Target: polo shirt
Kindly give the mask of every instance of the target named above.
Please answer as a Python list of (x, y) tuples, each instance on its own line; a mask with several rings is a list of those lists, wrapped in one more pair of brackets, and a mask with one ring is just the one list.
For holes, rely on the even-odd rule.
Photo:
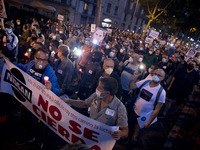
[(87, 107), (90, 107), (90, 118), (91, 118), (107, 125), (112, 126), (126, 127), (128, 126), (128, 122), (126, 109), (122, 102), (115, 96), (114, 97), (112, 101), (105, 107), (101, 110), (100, 111), (101, 100), (97, 97), (96, 93), (93, 93), (89, 98), (85, 100)]

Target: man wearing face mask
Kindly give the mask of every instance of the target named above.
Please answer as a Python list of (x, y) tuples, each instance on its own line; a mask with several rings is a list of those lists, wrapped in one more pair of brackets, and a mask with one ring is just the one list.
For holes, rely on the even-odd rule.
[(187, 65), (187, 67), (183, 67), (179, 69), (175, 72), (174, 77), (173, 77), (169, 86), (167, 89), (169, 92), (169, 98), (175, 100), (178, 105), (183, 105), (189, 96), (192, 92), (195, 85), (198, 85), (199, 76), (197, 72), (194, 69), (193, 63), (189, 62)]
[(147, 128), (153, 123), (157, 121), (157, 116), (162, 106), (165, 102), (166, 93), (165, 91), (160, 84), (160, 83), (165, 77), (165, 72), (161, 69), (156, 69), (153, 74), (154, 74), (151, 80), (147, 80), (145, 79), (137, 82), (138, 77), (141, 74), (137, 71), (135, 72), (133, 77), (131, 81), (130, 80), (129, 88), (131, 89), (135, 89), (139, 88), (139, 94), (136, 100), (135, 104), (133, 108), (129, 113), (129, 139), (132, 139), (133, 133), (135, 139), (137, 135), (139, 128), (137, 118), (142, 117), (140, 116), (145, 116), (148, 114), (150, 114), (148, 118), (146, 118), (146, 123), (141, 127), (140, 125), (140, 128)]
[(71, 50), (73, 50), (76, 45), (76, 41), (74, 37), (73, 36), (72, 32), (70, 30), (68, 37), (68, 39), (63, 43), (67, 45), (68, 45)]
[[(60, 94), (60, 88), (58, 83), (57, 78), (53, 69), (48, 62), (49, 53), (48, 50), (47, 50), (43, 48), (39, 48), (36, 53), (33, 60), (26, 64), (20, 64), (14, 63), (15, 65), (24, 71), (32, 77), (41, 83), (44, 84), (46, 89), (50, 90), (59, 96)], [(23, 106), (20, 109), (20, 119), (21, 127), (23, 128), (24, 132), (24, 133), (21, 138), (21, 139), (16, 142), (17, 145), (23, 145), (35, 141), (35, 137), (36, 135), (34, 133), (35, 123), (32, 123), (35, 121), (36, 123), (36, 119), (32, 114), (32, 113)], [(49, 77), (49, 79), (50, 80), (46, 81), (44, 79), (45, 76)]]
[(112, 48), (109, 54), (109, 58), (111, 58), (114, 62), (115, 66), (114, 67), (114, 72), (118, 73), (119, 72), (118, 67), (119, 69), (119, 61), (117, 57), (116, 57), (118, 52), (116, 48)]
[(92, 54), (92, 61), (90, 61), (87, 65), (81, 81), (78, 94), (79, 98), (84, 100), (85, 99), (89, 97), (95, 90), (97, 86), (99, 77), (101, 76), (101, 69), (102, 71), (100, 64), (102, 57), (102, 53), (98, 51), (94, 51)]
[(122, 92), (121, 83), (120, 77), (114, 72), (113, 73), (114, 65), (114, 61), (112, 59), (108, 58), (109, 59), (105, 59), (103, 65), (103, 71), (102, 76), (105, 77), (112, 77), (118, 81), (118, 90), (116, 94), (117, 98), (119, 98), (120, 100)]
[(80, 69), (81, 67), (82, 71), (85, 71), (85, 69), (87, 66), (87, 65), (91, 59), (91, 57), (92, 51), (91, 53), (92, 49), (92, 45), (90, 44), (90, 40), (91, 39), (87, 38), (85, 39), (85, 43), (81, 48), (83, 52), (81, 56), (78, 61), (79, 67)]
[(167, 68), (168, 58), (165, 54), (164, 56), (163, 54), (162, 59), (158, 64), (158, 66), (157, 64), (158, 68), (163, 68), (163, 69), (166, 73)]
[(81, 108), (86, 108), (90, 107), (90, 118), (110, 126), (119, 126), (119, 130), (111, 133), (111, 135), (115, 138), (113, 139), (120, 140), (118, 139), (127, 137), (128, 132), (127, 115), (126, 109), (125, 107), (115, 95), (118, 87), (117, 82), (114, 78), (110, 77), (103, 77), (99, 79), (99, 82), (95, 92), (88, 98), (84, 101), (82, 100), (75, 100), (63, 98), (62, 99), (69, 104), (76, 107)]
[(157, 63), (157, 57), (156, 57), (154, 53), (153, 55), (153, 47), (150, 47), (149, 50), (148, 54), (144, 55), (143, 63), (146, 65), (147, 69), (152, 65)]
[(3, 54), (10, 59), (11, 62), (16, 61), (17, 61), (18, 51), (18, 45), (19, 41), (17, 36), (13, 33), (14, 25), (12, 22), (6, 22), (5, 24), (6, 32), (6, 36), (3, 37), (3, 44), (4, 48), (3, 49)]
[(63, 94), (67, 91), (69, 83), (71, 82), (74, 69), (73, 65), (71, 61), (68, 57), (70, 52), (69, 47), (66, 45), (60, 45), (58, 48), (58, 55), (59, 59), (54, 66), (54, 70), (55, 70), (59, 85), (61, 89), (61, 94)]
[(129, 83), (131, 80), (133, 76), (135, 71), (138, 69), (139, 65), (139, 61), (138, 61), (140, 57), (138, 54), (134, 53), (131, 55), (130, 55), (129, 59), (124, 62), (122, 68), (123, 72), (121, 74), (122, 91), (122, 102), (125, 104), (129, 98), (130, 94), (131, 93), (129, 93), (131, 89), (129, 89)]
[(16, 22), (15, 31), (14, 31), (17, 37), (20, 37), (22, 34), (22, 28), (21, 23), (19, 19), (17, 19)]

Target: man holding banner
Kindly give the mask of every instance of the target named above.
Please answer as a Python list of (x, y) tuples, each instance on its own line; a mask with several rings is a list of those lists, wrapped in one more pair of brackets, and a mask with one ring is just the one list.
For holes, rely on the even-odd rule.
[(114, 78), (110, 77), (102, 77), (99, 79), (99, 83), (95, 93), (94, 93), (87, 99), (85, 101), (81, 100), (75, 100), (63, 98), (62, 99), (69, 104), (76, 107), (81, 108), (89, 108), (90, 110), (90, 118), (106, 124), (110, 126), (119, 126), (119, 130), (117, 131), (111, 132), (111, 135), (115, 138), (113, 139), (120, 140), (118, 139), (127, 137), (128, 133), (128, 129), (127, 114), (125, 106), (123, 104), (115, 95), (118, 89), (118, 84), (116, 80)]
[[(48, 58), (49, 54), (47, 50), (40, 48), (39, 48), (34, 57), (34, 60), (26, 64), (21, 64), (13, 63), (21, 69), (40, 82), (45, 85), (45, 88), (49, 90), (52, 90), (56, 95), (60, 95), (60, 88), (58, 83), (57, 78), (53, 69), (48, 62)], [(28, 109), (27, 109), (22, 105), (21, 104), (20, 111), (20, 122), (24, 130), (24, 133), (22, 138), (15, 143), (18, 145), (23, 145), (27, 143), (31, 143), (31, 142), (35, 141), (35, 136), (34, 132), (35, 124), (34, 120), (36, 119)]]

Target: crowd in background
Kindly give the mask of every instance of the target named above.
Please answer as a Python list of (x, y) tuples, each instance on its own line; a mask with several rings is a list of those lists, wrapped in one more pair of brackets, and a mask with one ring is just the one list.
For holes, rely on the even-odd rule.
[[(198, 50), (194, 45), (181, 42), (171, 41), (167, 39), (164, 45), (160, 44), (160, 39), (156, 39), (150, 44), (145, 42), (146, 37), (139, 34), (120, 30), (116, 28), (112, 28), (112, 33), (106, 35), (101, 45), (95, 45), (91, 40), (92, 34), (90, 25), (85, 26), (62, 22), (54, 22), (49, 20), (32, 18), (24, 24), (18, 19), (5, 24), (5, 29), (9, 25), (13, 30), (14, 34), (11, 41), (8, 42), (7, 33), (1, 28), (1, 41), (2, 53), (8, 57), (13, 62), (24, 64), (28, 63), (35, 59), (34, 57), (38, 50), (45, 49), (48, 51), (48, 62), (53, 68), (59, 84), (60, 90), (57, 95), (66, 95), (75, 99), (85, 100), (96, 90), (98, 83), (100, 77), (112, 77), (116, 79), (118, 83), (118, 89), (116, 95), (126, 107), (129, 112), (130, 103), (134, 103), (133, 99), (136, 95), (135, 91), (128, 86), (134, 75), (135, 70), (143, 73), (136, 80), (151, 79), (155, 70), (159, 68), (163, 69), (165, 73), (165, 77), (161, 84), (166, 91), (166, 95), (167, 99), (174, 100), (178, 107), (182, 107), (188, 99), (194, 88), (199, 83), (200, 63), (200, 51), (193, 58), (185, 59), (186, 54), (190, 48)], [(88, 115), (88, 110), (77, 110), (86, 115)], [(163, 112), (165, 115), (171, 107), (167, 106)], [(10, 53), (9, 49), (16, 49), (14, 53)]]

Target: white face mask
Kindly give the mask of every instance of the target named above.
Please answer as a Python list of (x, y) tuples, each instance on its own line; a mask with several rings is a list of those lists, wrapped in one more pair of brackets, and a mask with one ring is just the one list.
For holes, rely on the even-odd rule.
[(160, 80), (160, 78), (156, 75), (152, 77), (152, 80), (155, 82), (159, 82)]
[(123, 53), (124, 50), (122, 49), (120, 49), (120, 53)]
[(109, 75), (113, 72), (113, 68), (107, 68), (106, 70), (105, 68), (105, 73)]
[(143, 58), (141, 56), (139, 59), (139, 62), (142, 62), (143, 60)]
[(54, 36), (53, 34), (52, 39), (55, 40), (56, 38), (55, 34)]
[(152, 69), (150, 68), (149, 67), (148, 72), (151, 73)]
[(98, 98), (104, 98), (101, 96), (101, 92), (100, 91), (96, 89), (96, 92), (95, 92)]
[(112, 59), (115, 55), (115, 53), (111, 51), (109, 54), (109, 55)]
[(151, 51), (149, 51), (150, 56), (153, 52)]
[(52, 51), (52, 46), (49, 46), (49, 50)]
[(106, 45), (106, 49), (109, 49), (109, 45)]
[(130, 56), (128, 61), (131, 63), (133, 62), (133, 58), (131, 57)]

